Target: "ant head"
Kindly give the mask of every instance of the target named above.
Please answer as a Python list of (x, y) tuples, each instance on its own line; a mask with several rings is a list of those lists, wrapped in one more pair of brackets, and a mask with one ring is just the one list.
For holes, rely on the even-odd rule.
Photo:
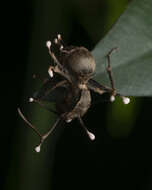
[[(47, 41), (46, 45), (47, 45), (50, 54), (53, 59), (58, 66), (58, 71), (56, 72), (59, 72), (71, 81), (71, 82), (76, 83), (82, 84), (87, 82), (90, 79), (94, 72), (96, 66), (95, 61), (91, 53), (89, 50), (83, 47), (67, 46), (63, 45), (64, 43), (62, 39), (60, 33), (59, 35), (58, 33), (57, 38), (54, 39), (54, 43), (59, 47), (60, 52), (58, 57), (56, 58), (53, 52), (52, 53), (50, 49), (51, 45), (51, 41)], [(52, 67), (49, 71), (51, 77), (53, 76), (52, 71)]]
[(69, 73), (71, 73), (72, 78), (79, 81), (80, 83), (82, 79), (82, 83), (83, 82), (87, 81), (92, 75), (94, 73), (96, 64), (95, 65), (95, 61), (92, 55), (86, 48), (82, 47), (71, 47), (71, 50), (65, 50), (69, 53), (63, 54), (63, 55), (61, 59), (62, 63), (66, 69), (67, 69)]

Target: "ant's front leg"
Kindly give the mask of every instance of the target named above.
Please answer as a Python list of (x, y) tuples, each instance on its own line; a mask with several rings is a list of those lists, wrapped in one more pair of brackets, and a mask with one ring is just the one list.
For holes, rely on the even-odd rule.
[(119, 49), (116, 47), (112, 49), (111, 49), (109, 53), (107, 55), (107, 62), (108, 60), (106, 70), (108, 74), (111, 85), (112, 91), (111, 95), (112, 94), (110, 98), (110, 99), (112, 103), (115, 99), (116, 93), (117, 95), (115, 87), (114, 82), (112, 71), (111, 62), (111, 54), (115, 51)]
[(54, 130), (56, 127), (63, 123), (63, 121), (61, 117), (58, 117), (56, 121), (49, 131), (43, 135), (37, 130), (35, 126), (30, 123), (23, 114), (20, 109), (21, 108), (18, 108), (18, 112), (22, 119), (27, 123), (29, 127), (33, 129), (34, 132), (38, 135), (40, 139), (40, 144), (39, 142), (38, 146), (35, 147), (35, 151), (38, 152), (40, 152), (41, 148), (41, 146), (43, 143), (47, 138)]
[(112, 73), (111, 61), (110, 57), (111, 59), (111, 55), (114, 51), (118, 50), (118, 47), (115, 47), (114, 49), (113, 47), (107, 55), (108, 65), (106, 69), (109, 77), (109, 79), (111, 83), (112, 93), (110, 94), (112, 94), (110, 98), (111, 103), (112, 102), (115, 101), (115, 96), (117, 95), (121, 97), (123, 101), (124, 104), (128, 104), (130, 101), (131, 100), (127, 97), (121, 95), (117, 93), (115, 88), (114, 81)]
[(130, 99), (129, 98), (124, 96), (120, 94), (115, 91), (115, 95), (113, 98), (113, 89), (111, 88), (100, 84), (96, 81), (94, 79), (90, 79), (87, 84), (88, 89), (93, 91), (101, 95), (105, 93), (107, 93), (112, 94), (110, 98), (111, 103), (112, 102), (115, 100), (115, 96), (117, 96), (121, 97), (124, 104), (128, 104), (130, 101)]
[(111, 88), (100, 84), (94, 80), (92, 79), (89, 80), (87, 84), (87, 85), (89, 89), (94, 91), (95, 92), (99, 93), (101, 95), (105, 93), (106, 92), (107, 92), (111, 94), (110, 100), (112, 103), (115, 99), (116, 94), (117, 95), (114, 83), (114, 81), (112, 73), (111, 60), (110, 58), (112, 53), (118, 49), (117, 47), (112, 49), (111, 49), (107, 55), (106, 55), (108, 63), (107, 61), (107, 65), (106, 70), (107, 71), (111, 85)]
[(115, 90), (114, 83), (114, 81), (112, 73), (111, 60), (111, 54), (115, 51), (119, 49), (116, 47), (112, 49), (111, 49), (109, 53), (107, 55), (107, 60), (108, 60), (106, 69), (110, 80), (112, 89)]

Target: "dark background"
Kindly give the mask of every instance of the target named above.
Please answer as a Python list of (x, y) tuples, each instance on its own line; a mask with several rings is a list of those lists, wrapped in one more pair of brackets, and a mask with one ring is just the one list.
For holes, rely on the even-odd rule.
[[(1, 137), (1, 189), (21, 190), (26, 189), (81, 189), (85, 188), (100, 189), (139, 189), (148, 190), (152, 189), (151, 146), (152, 145), (151, 112), (152, 98), (132, 98), (132, 103), (126, 107), (119, 102), (113, 105), (107, 102), (101, 102), (93, 106), (84, 117), (84, 121), (86, 125), (92, 132), (96, 134), (96, 141), (90, 142), (77, 122), (74, 121), (62, 130), (57, 130), (57, 135), (44, 145), (44, 149), (40, 154), (36, 154), (33, 149), (38, 140), (36, 136), (28, 137), (31, 132), (19, 117), (17, 113), (17, 106), (23, 107), (25, 112), (32, 114), (32, 108), (27, 106), (25, 102), (38, 85), (32, 78), (33, 72), (46, 76), (49, 60), (45, 46), (45, 41), (49, 39), (53, 39), (58, 32), (62, 33), (67, 44), (82, 45), (92, 50), (95, 45), (105, 34), (121, 13), (125, 8), (128, 2), (123, 0), (111, 1), (98, 0), (70, 1), (66, 0), (62, 1), (32, 1), (12, 2), (4, 6), (5, 14), (3, 18), (4, 44), (2, 53), (4, 57), (1, 61)], [(45, 123), (45, 117), (42, 117), (41, 124)], [(125, 110), (123, 114), (120, 119), (120, 113)], [(39, 114), (36, 118), (41, 118)], [(132, 113), (128, 116), (128, 112)]]

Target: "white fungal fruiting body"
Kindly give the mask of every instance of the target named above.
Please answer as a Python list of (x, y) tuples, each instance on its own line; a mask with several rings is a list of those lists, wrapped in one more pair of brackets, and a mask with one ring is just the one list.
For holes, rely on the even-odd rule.
[(29, 102), (33, 102), (34, 100), (31, 96), (29, 99)]
[(40, 145), (39, 147), (38, 145), (36, 148), (35, 146), (35, 151), (39, 153), (41, 149)]
[(60, 50), (64, 50), (62, 49), (64, 48), (62, 44), (60, 47)]
[(66, 122), (69, 123), (73, 120), (71, 119), (67, 119)]
[(58, 40), (61, 40), (61, 34), (58, 34), (57, 36)]
[(88, 131), (87, 132), (87, 133), (89, 137), (91, 140), (95, 140), (95, 135), (92, 133)]
[(123, 103), (125, 104), (129, 104), (130, 102), (130, 98), (126, 97), (122, 97)]
[(55, 45), (56, 44), (58, 43), (58, 39), (56, 37), (54, 40)]
[(46, 44), (47, 48), (50, 49), (51, 45), (51, 41), (47, 41)]
[(53, 71), (51, 67), (49, 67), (48, 72), (51, 78), (53, 77)]
[(110, 101), (113, 102), (115, 101), (115, 96), (113, 94), (110, 98)]

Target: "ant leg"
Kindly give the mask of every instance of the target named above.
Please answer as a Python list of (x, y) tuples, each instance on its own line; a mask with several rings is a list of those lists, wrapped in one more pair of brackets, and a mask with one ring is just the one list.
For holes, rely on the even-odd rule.
[(46, 43), (47, 49), (48, 47), (49, 54), (57, 65), (58, 66), (50, 66), (48, 70), (48, 72), (51, 78), (52, 76), (53, 78), (53, 71), (58, 72), (62, 72), (63, 68), (63, 67), (58, 60), (55, 55), (51, 50), (51, 41), (47, 41)]
[(130, 99), (127, 97), (123, 96), (120, 94), (116, 92), (115, 91), (115, 96), (114, 97), (113, 93), (113, 89), (111, 88), (100, 84), (96, 81), (92, 79), (90, 79), (87, 84), (87, 86), (89, 89), (90, 90), (91, 90), (101, 95), (107, 92), (108, 93), (113, 95), (111, 96), (110, 100), (113, 101), (115, 100), (115, 97), (116, 96), (120, 96), (118, 97), (122, 98), (123, 103), (126, 104), (130, 103)]
[(49, 111), (50, 111), (55, 114), (58, 115), (60, 114), (54, 110), (50, 108), (49, 108), (39, 100), (31, 97), (30, 96), (29, 101), (30, 103), (34, 102), (37, 103), (42, 107), (43, 107)]
[(41, 138), (42, 136), (38, 130), (27, 120), (21, 111), (19, 107), (18, 109), (17, 109), (19, 114), (23, 120), (27, 123), (30, 128), (32, 128), (35, 133)]
[(89, 89), (90, 90), (91, 90), (101, 95), (105, 93), (106, 92), (110, 92), (108, 93), (112, 92), (112, 89), (103, 85), (98, 83), (98, 82), (93, 79), (90, 79), (87, 84), (87, 86)]
[(90, 139), (91, 140), (95, 140), (95, 135), (89, 131), (88, 130), (85, 125), (81, 117), (78, 117), (78, 119), (81, 125)]
[(90, 89), (102, 95), (103, 93), (107, 92), (111, 94), (112, 94), (110, 100), (112, 103), (115, 99), (116, 94), (117, 96), (116, 90), (114, 84), (114, 82), (112, 74), (112, 69), (110, 61), (110, 57), (113, 52), (114, 51), (118, 49), (119, 48), (113, 48), (107, 55), (108, 64), (106, 68), (106, 70), (108, 74), (111, 85), (111, 88), (108, 87), (100, 84), (94, 80), (92, 79), (89, 80), (87, 84), (87, 85), (89, 88)]
[(63, 120), (60, 118), (58, 118), (50, 130), (45, 134), (41, 136), (39, 145), (35, 147), (35, 151), (38, 152), (40, 152), (41, 145), (43, 144), (44, 140), (48, 139), (47, 138), (54, 130), (59, 123), (59, 122)]
[(108, 63), (107, 61), (108, 64), (106, 68), (110, 81), (112, 89), (112, 94), (110, 99), (112, 103), (115, 99), (116, 93), (115, 84), (114, 86), (114, 81), (112, 73), (111, 61), (110, 57), (111, 59), (111, 54), (119, 48), (116, 47), (112, 49), (111, 49), (109, 53), (108, 52), (107, 57)]
[(48, 72), (51, 78), (53, 77), (53, 71), (60, 74), (66, 78), (70, 83), (71, 81), (71, 80), (69, 76), (68, 71), (64, 68), (62, 64), (60, 64), (60, 63), (53, 52), (51, 50), (51, 41), (47, 41), (46, 44), (47, 47), (49, 51), (49, 54), (52, 58), (56, 64), (55, 66), (50, 66), (48, 70)]
[(115, 99), (116, 94), (117, 95), (121, 97), (124, 104), (126, 104), (130, 103), (130, 99), (127, 97), (121, 95), (117, 93), (116, 92), (115, 85), (114, 87), (114, 82), (112, 74), (112, 69), (110, 61), (111, 54), (115, 51), (118, 50), (118, 47), (116, 47), (112, 49), (111, 50), (107, 55), (108, 63), (108, 65), (106, 69), (109, 76), (109, 77), (111, 84), (112, 90), (112, 94), (110, 100), (112, 103)]
[(111, 60), (110, 59), (112, 53), (118, 49), (116, 46), (115, 48), (111, 49), (109, 53), (108, 52), (107, 57), (108, 63), (107, 61), (108, 65), (106, 69), (110, 80), (112, 89), (115, 90), (113, 77), (112, 74)]
[(21, 111), (19, 107), (18, 110), (18, 112), (22, 119), (27, 123), (29, 127), (33, 129), (33, 130), (40, 138), (40, 142), (38, 146), (36, 146), (35, 150), (36, 152), (40, 152), (41, 145), (42, 145), (44, 141), (53, 131), (56, 127), (57, 125), (61, 120), (61, 118), (58, 118), (51, 129), (45, 134), (43, 135), (41, 135), (39, 131), (28, 121)]
[(51, 41), (47, 41), (46, 43), (47, 49), (48, 47), (49, 54), (57, 65), (60, 67), (62, 67), (62, 66), (59, 62), (55, 55), (51, 50)]

